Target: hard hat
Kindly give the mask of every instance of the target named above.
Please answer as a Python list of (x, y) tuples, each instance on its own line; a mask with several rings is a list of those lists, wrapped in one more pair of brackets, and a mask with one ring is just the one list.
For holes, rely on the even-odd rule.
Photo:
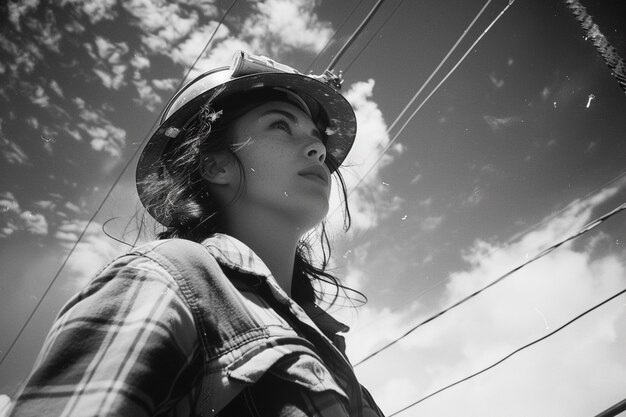
[[(325, 145), (327, 153), (334, 157), (337, 167), (343, 162), (353, 144), (356, 133), (356, 117), (352, 107), (339, 91), (341, 86), (341, 78), (328, 71), (324, 74), (319, 76), (301, 74), (297, 70), (264, 57), (237, 51), (230, 67), (222, 67), (205, 72), (179, 90), (166, 106), (162, 114), (160, 124), (143, 149), (137, 165), (136, 176), (137, 189), (141, 202), (147, 207), (149, 177), (162, 175), (164, 166), (163, 156), (165, 152), (184, 140), (184, 130), (190, 120), (198, 116), (201, 108), (208, 104), (216, 111), (220, 111), (220, 103), (226, 102), (228, 98), (264, 90), (277, 90), (287, 93), (291, 101), (298, 105), (310, 115), (315, 123), (321, 126), (326, 137)], [(166, 224), (151, 212), (149, 213), (161, 223)]]

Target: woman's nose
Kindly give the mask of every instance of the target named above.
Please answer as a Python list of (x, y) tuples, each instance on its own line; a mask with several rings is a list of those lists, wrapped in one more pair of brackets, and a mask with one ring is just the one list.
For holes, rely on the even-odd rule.
[(322, 164), (324, 163), (326, 156), (326, 149), (323, 143), (319, 139), (315, 139), (306, 147), (305, 151), (308, 158), (314, 159), (318, 161)]

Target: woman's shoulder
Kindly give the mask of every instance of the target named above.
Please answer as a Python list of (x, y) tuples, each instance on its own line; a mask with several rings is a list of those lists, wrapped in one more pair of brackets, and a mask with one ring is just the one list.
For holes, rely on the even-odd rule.
[(147, 258), (157, 263), (171, 274), (175, 275), (210, 271), (219, 272), (220, 268), (214, 256), (207, 249), (204, 245), (190, 240), (177, 238), (152, 241), (139, 246), (130, 251), (127, 255), (133, 257), (140, 257)]

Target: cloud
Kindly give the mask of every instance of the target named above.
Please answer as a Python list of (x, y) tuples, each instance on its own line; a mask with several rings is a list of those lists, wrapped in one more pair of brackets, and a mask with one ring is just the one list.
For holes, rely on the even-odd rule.
[(497, 78), (495, 73), (492, 72), (489, 76), (490, 81), (491, 81), (494, 86), (494, 87), (498, 88), (498, 89), (503, 87), (504, 85), (504, 80), (500, 79)]
[(4, 394), (0, 394), (0, 417), (3, 417), (8, 416), (8, 412), (11, 406), (11, 401), (10, 397)]
[(441, 216), (428, 216), (422, 220), (420, 224), (420, 228), (424, 231), (429, 232), (431, 232), (437, 229), (442, 223), (445, 217)]
[(128, 60), (129, 46), (124, 42), (112, 42), (100, 36), (96, 36), (93, 42), (95, 48), (90, 44), (85, 45), (87, 51), (95, 61), (93, 72), (99, 77), (106, 88), (117, 90), (126, 85), (125, 74), (129, 64), (125, 62)]
[[(97, 110), (92, 108), (82, 99), (77, 96), (73, 101), (79, 111), (79, 116), (83, 121), (76, 124), (79, 129), (90, 137), (90, 143), (93, 149), (97, 151), (105, 151), (115, 158), (120, 158), (123, 150), (126, 144), (126, 131), (112, 124), (104, 114), (103, 110)], [(78, 139), (82, 139), (82, 135), (78, 132), (70, 135)]]
[(463, 199), (462, 204), (462, 205), (472, 207), (476, 206), (483, 200), (484, 196), (484, 192), (482, 188), (478, 186), (476, 186), (469, 195), (468, 195)]
[[(358, 320), (356, 325), (351, 326), (351, 330), (347, 334), (348, 339), (347, 352), (349, 357), (355, 361), (362, 359), (371, 353), (380, 346), (392, 341), (397, 334), (401, 334), (403, 330), (407, 330), (411, 322), (406, 319), (413, 314), (416, 314), (420, 307), (420, 303), (414, 302), (401, 311), (395, 311), (389, 307), (377, 308), (367, 305), (356, 310), (343, 310), (335, 314), (344, 321), (349, 323)], [(357, 269), (352, 267), (352, 273), (356, 273)], [(352, 282), (350, 286), (360, 287)], [(377, 337), (370, 337), (375, 334)], [(350, 314), (355, 314), (351, 318)], [(393, 333), (390, 329), (394, 329)]]
[(4, 137), (0, 137), (0, 153), (5, 161), (10, 164), (21, 165), (29, 165), (29, 157), (21, 147), (16, 143)]
[[(140, 28), (142, 33), (142, 42), (151, 54), (161, 55), (166, 50), (170, 56), (176, 54), (176, 47), (179, 43), (183, 42), (190, 36), (194, 36), (199, 31), (203, 31), (200, 27), (200, 15), (203, 19), (215, 19), (217, 15), (217, 10), (212, 2), (202, 1), (191, 1), (184, 5), (163, 1), (130, 0), (122, 3), (127, 12), (136, 17), (134, 24)], [(201, 48), (195, 51), (196, 55), (200, 52)]]
[(150, 60), (146, 57), (140, 54), (133, 54), (133, 56), (130, 61), (130, 65), (137, 71), (134, 76), (135, 80), (136, 79), (140, 78), (140, 73), (138, 72), (144, 69), (150, 68)]
[(488, 115), (483, 116), (486, 123), (490, 126), (493, 131), (496, 131), (506, 127), (508, 127), (519, 121), (519, 117), (512, 116), (500, 118)]
[(78, 7), (82, 7), (83, 12), (89, 19), (92, 24), (100, 22), (102, 20), (112, 20), (117, 17), (117, 13), (113, 10), (116, 4), (116, 0), (81, 0), (83, 1), (76, 2)]
[(147, 80), (142, 79), (140, 80), (133, 81), (139, 95), (138, 98), (133, 99), (134, 102), (145, 107), (151, 111), (155, 111), (162, 102), (163, 101), (161, 97), (148, 82)]
[(33, 10), (37, 8), (39, 4), (39, 0), (27, 0), (29, 1), (15, 2), (11, 2), (7, 3), (9, 20), (16, 28), (21, 29), (20, 22), (20, 17), (26, 14), (31, 10)]
[(253, 13), (246, 21), (243, 26), (242, 32), (244, 36), (256, 39), (268, 39), (272, 41), (269, 51), (274, 56), (293, 48), (303, 49), (318, 52), (323, 48), (327, 41), (332, 35), (332, 29), (329, 23), (319, 21), (314, 11), (317, 2), (306, 0), (267, 0), (256, 4), (257, 13)]
[(37, 105), (40, 107), (48, 107), (50, 104), (50, 97), (45, 91), (43, 87), (37, 84), (33, 92), (34, 94), (30, 96), (32, 103)]
[(0, 211), (4, 213), (9, 213), (20, 214), (20, 208), (19, 204), (14, 195), (10, 192), (0, 192)]
[(22, 220), (24, 229), (31, 234), (34, 235), (44, 236), (48, 234), (48, 224), (45, 217), (41, 214), (29, 211), (25, 211), (19, 215), (21, 220)]
[[(86, 231), (70, 257), (66, 265), (66, 269), (71, 275), (70, 279), (74, 284), (76, 288), (82, 288), (106, 263), (110, 262), (122, 253), (127, 248), (102, 233), (102, 225), (93, 222)], [(57, 241), (64, 247), (69, 250), (75, 243), (86, 226), (86, 222), (73, 220), (75, 221), (65, 221), (59, 227), (54, 236)]]
[(160, 90), (174, 90), (177, 86), (179, 82), (179, 80), (173, 78), (170, 78), (166, 79), (156, 79), (152, 80), (152, 85), (153, 83), (154, 87)]
[[(184, 65), (187, 69), (192, 65), (200, 53), (204, 48), (208, 39), (212, 36), (218, 25), (218, 21), (213, 21), (208, 24), (198, 28), (172, 50), (171, 57), (172, 61)], [(198, 63), (197, 67), (205, 69), (231, 64), (232, 56), (235, 49), (230, 49), (232, 40), (226, 39), (231, 31), (223, 24), (214, 36), (212, 48), (208, 52)], [(215, 51), (214, 48), (224, 49), (224, 46), (227, 46), (230, 51), (227, 55), (222, 57), (223, 53), (219, 51)], [(244, 49), (248, 49), (251, 47), (242, 41), (241, 45), (245, 45)], [(228, 45), (222, 45), (226, 41), (228, 41)]]
[(18, 201), (12, 192), (6, 191), (0, 193), (0, 212), (2, 215), (0, 218), (0, 238), (5, 238), (14, 234), (15, 232), (20, 231), (36, 236), (46, 236), (48, 233), (48, 221), (44, 214), (29, 210), (22, 210)]
[[(412, 401), (488, 365), (526, 343), (538, 338), (574, 317), (584, 310), (626, 287), (626, 266), (623, 249), (605, 236), (614, 229), (606, 229), (576, 240), (583, 245), (566, 245), (515, 273), (504, 281), (420, 329), (366, 365), (357, 369), (387, 412), (393, 412), (410, 402), (401, 403), (389, 386), (409, 377), (413, 387)], [(475, 380), (462, 384), (445, 394), (417, 406), (405, 415), (473, 416), (488, 415), (526, 416), (531, 415), (555, 415), (582, 416), (591, 415), (614, 402), (626, 377), (623, 355), (624, 328), (626, 312), (618, 300), (598, 310), (591, 316)], [(409, 323), (415, 324), (475, 291), (553, 243), (563, 239), (589, 222), (600, 206), (617, 197), (626, 186), (623, 182), (613, 187), (607, 188), (588, 198), (574, 201), (563, 211), (547, 218), (536, 228), (506, 244), (478, 240), (463, 253), (469, 267), (451, 274), (444, 292), (432, 311), (414, 305), (394, 311), (374, 310), (360, 313), (359, 321), (372, 327), (366, 331), (348, 335), (349, 346), (357, 345), (352, 352), (360, 359), (364, 344), (371, 353), (373, 338), (379, 347), (389, 340), (389, 334), (401, 335)], [(381, 359), (385, 367), (381, 378)], [(569, 398), (566, 403), (556, 398)], [(524, 398), (534, 398), (529, 404)]]
[(121, 156), (122, 150), (125, 144), (126, 132), (122, 129), (112, 125), (94, 126), (87, 126), (82, 124), (78, 125), (85, 130), (92, 138), (90, 142), (93, 149), (97, 151), (104, 151), (116, 158), (120, 158)]
[[(380, 220), (386, 218), (392, 213), (399, 209), (403, 201), (400, 197), (393, 195), (393, 184), (386, 183), (380, 177), (380, 170), (391, 163), (396, 155), (401, 152), (402, 147), (393, 147), (378, 160), (384, 149), (388, 145), (390, 138), (386, 131), (387, 126), (382, 113), (377, 104), (372, 98), (375, 81), (371, 79), (365, 82), (358, 82), (354, 84), (346, 91), (345, 96), (354, 108), (357, 118), (357, 136), (353, 146), (345, 161), (342, 171), (348, 189), (352, 191), (349, 201), (354, 231), (366, 230), (377, 225)], [(339, 205), (340, 199), (336, 192), (331, 198), (330, 223), (332, 229), (338, 230), (341, 224), (340, 210), (336, 209)]]
[(422, 179), (423, 175), (421, 174), (417, 174), (410, 180), (410, 184), (415, 184), (419, 182)]
[(60, 97), (63, 98), (64, 96), (64, 94), (60, 86), (56, 80), (51, 80), (49, 83), (50, 88)]

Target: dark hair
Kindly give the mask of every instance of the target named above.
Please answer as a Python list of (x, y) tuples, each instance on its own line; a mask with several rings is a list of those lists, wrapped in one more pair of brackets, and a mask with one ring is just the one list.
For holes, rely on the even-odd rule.
[[(235, 198), (239, 196), (245, 186), (245, 174), (242, 164), (236, 154), (237, 149), (246, 144), (231, 143), (230, 127), (233, 120), (259, 104), (247, 102), (233, 111), (216, 110), (208, 103), (202, 106), (199, 111), (186, 125), (181, 132), (182, 138), (169, 146), (161, 159), (161, 174), (150, 176), (142, 183), (146, 196), (144, 203), (150, 212), (156, 213), (168, 223), (165, 229), (157, 234), (159, 239), (172, 238), (180, 238), (200, 242), (212, 234), (220, 231), (221, 219), (219, 208), (203, 186), (205, 180), (200, 176), (200, 168), (204, 155), (219, 151), (229, 151), (235, 158), (242, 173), (242, 180)], [(315, 263), (310, 237), (302, 239), (298, 245), (295, 257), (292, 296), (296, 302), (314, 302), (321, 299), (333, 305), (340, 296), (340, 290), (353, 303), (354, 297), (348, 296), (347, 292), (356, 293), (361, 304), (366, 301), (365, 296), (359, 292), (343, 286), (335, 276), (327, 271), (331, 253), (331, 247), (324, 220), (319, 233), (322, 251), (322, 259)], [(351, 221), (347, 200), (347, 189), (336, 158), (328, 151), (325, 162), (338, 180), (343, 200), (344, 232), (349, 229)], [(334, 287), (334, 293), (329, 301), (321, 285), (314, 285), (325, 283)], [(324, 137), (325, 129), (320, 129)]]

